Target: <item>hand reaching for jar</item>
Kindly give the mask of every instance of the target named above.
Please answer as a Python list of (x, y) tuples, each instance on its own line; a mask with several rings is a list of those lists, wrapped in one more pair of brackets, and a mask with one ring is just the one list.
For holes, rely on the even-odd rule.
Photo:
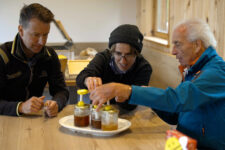
[(86, 81), (84, 82), (86, 86), (90, 92), (92, 91), (97, 87), (102, 85), (102, 79), (98, 77), (88, 77), (84, 80)]

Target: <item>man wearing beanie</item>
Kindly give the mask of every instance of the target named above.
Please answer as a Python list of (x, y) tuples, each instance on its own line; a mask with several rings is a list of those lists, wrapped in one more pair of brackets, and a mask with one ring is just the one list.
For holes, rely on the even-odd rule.
[[(109, 47), (110, 48), (98, 53), (85, 69), (77, 76), (76, 81), (78, 88), (86, 88), (90, 91), (94, 90), (96, 87), (106, 83), (113, 82), (122, 83), (130, 85), (137, 85), (141, 86), (143, 85), (147, 86), (149, 82), (152, 71), (151, 65), (145, 60), (141, 54), (143, 37), (142, 33), (139, 30), (137, 26), (128, 24), (124, 24), (119, 26), (111, 32), (109, 39)], [(138, 106), (130, 104), (126, 101), (122, 103), (117, 103), (120, 110), (130, 111), (136, 108)], [(114, 99), (109, 102), (116, 103)]]

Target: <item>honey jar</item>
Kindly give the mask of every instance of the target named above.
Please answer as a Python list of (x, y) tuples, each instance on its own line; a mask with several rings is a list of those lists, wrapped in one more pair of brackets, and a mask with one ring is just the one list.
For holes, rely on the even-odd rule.
[(90, 110), (90, 106), (89, 104), (85, 104), (83, 101), (79, 101), (78, 104), (75, 105), (74, 114), (74, 125), (80, 127), (85, 127), (89, 126), (89, 120)]
[(91, 127), (97, 129), (101, 129), (101, 110), (99, 111), (96, 110), (97, 106), (98, 105), (94, 105), (91, 110)]
[(101, 113), (101, 128), (103, 131), (107, 131), (116, 130), (118, 129), (118, 115), (119, 111), (110, 105), (106, 105), (103, 109)]

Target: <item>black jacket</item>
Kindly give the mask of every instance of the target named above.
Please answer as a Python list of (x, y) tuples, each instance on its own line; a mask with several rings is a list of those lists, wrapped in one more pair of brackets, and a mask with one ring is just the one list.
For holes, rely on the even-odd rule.
[(37, 54), (29, 60), (26, 58), (25, 54), (22, 49), (21, 44), (21, 40), (19, 35), (17, 35), (14, 41), (5, 43), (0, 46), (0, 114), (7, 115), (16, 116), (16, 110), (17, 104), (21, 101), (27, 101), (30, 97), (35, 96), (39, 97), (42, 96), (44, 88), (48, 81), (50, 94), (54, 97), (52, 99), (56, 101), (59, 106), (59, 111), (64, 107), (68, 99), (69, 94), (65, 84), (64, 78), (62, 73), (60, 69), (60, 63), (57, 55), (53, 49), (48, 47), (43, 47), (40, 53)]
[[(84, 83), (85, 78), (88, 77), (100, 77), (102, 80), (103, 84), (106, 83), (113, 82), (122, 83), (130, 85), (148, 85), (152, 71), (151, 65), (140, 55), (137, 56), (134, 65), (124, 74), (117, 74), (112, 70), (110, 66), (110, 62), (112, 58), (112, 54), (111, 54), (110, 50), (107, 49), (102, 52), (99, 52), (84, 70), (77, 76), (76, 81), (78, 87), (81, 88), (87, 88), (85, 84)], [(117, 103), (119, 106), (125, 109), (129, 110), (133, 110), (137, 106), (135, 105), (128, 104), (128, 100), (123, 103)], [(115, 100), (113, 100), (112, 103), (115, 103)]]

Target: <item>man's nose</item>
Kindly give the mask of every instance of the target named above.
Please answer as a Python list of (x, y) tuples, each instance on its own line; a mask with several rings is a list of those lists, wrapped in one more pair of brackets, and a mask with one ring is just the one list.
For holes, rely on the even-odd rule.
[(46, 38), (42, 36), (40, 36), (38, 43), (41, 45), (45, 45), (46, 42)]
[(121, 58), (120, 62), (123, 64), (126, 64), (127, 62), (126, 57), (122, 55)]
[(172, 55), (176, 55), (177, 53), (176, 49), (175, 48), (174, 46), (172, 50)]

